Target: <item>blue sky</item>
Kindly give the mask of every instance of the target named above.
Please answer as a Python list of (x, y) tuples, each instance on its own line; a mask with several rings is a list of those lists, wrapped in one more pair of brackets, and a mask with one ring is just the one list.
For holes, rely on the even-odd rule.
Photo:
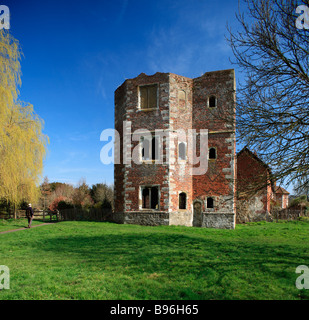
[(20, 41), (24, 56), (22, 63), (22, 83), (20, 99), (34, 105), (35, 112), (45, 121), (44, 133), (50, 138), (43, 176), (48, 176), (49, 180), (76, 184), (83, 177), (89, 185), (102, 182), (113, 183), (113, 165), (102, 165), (99, 152), (106, 142), (100, 141), (100, 135), (103, 130), (114, 127), (114, 90), (127, 79), (135, 77), (142, 72), (150, 75), (158, 72), (170, 72), (194, 78), (208, 71), (235, 68), (238, 77), (237, 68), (230, 63), (232, 53), (225, 39), (227, 22), (236, 30), (235, 13), (238, 9), (238, 0), (224, 0), (220, 1), (204, 0), (155, 0), (151, 1), (129, 0), (48, 1), (30, 1), (5, 0), (2, 4), (9, 6), (11, 17), (11, 34)]

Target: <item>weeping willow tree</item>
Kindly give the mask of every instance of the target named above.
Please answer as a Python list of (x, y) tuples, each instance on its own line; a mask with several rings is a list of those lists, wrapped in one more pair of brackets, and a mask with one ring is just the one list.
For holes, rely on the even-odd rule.
[(0, 33), (0, 198), (5, 200), (15, 208), (22, 200), (36, 202), (39, 195), (39, 189), (38, 187), (43, 168), (43, 161), (46, 154), (46, 146), (48, 142), (48, 137), (42, 133), (43, 122), (34, 111), (33, 106), (18, 100), (19, 92), (19, 88), (21, 84), (21, 69), (20, 62), (22, 53), (18, 41), (7, 31), (1, 30)]

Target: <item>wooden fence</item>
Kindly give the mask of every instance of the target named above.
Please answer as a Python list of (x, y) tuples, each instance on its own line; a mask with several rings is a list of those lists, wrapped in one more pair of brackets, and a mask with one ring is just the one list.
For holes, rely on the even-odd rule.
[[(51, 221), (54, 220), (59, 221), (59, 212), (55, 212), (48, 210), (35, 210), (33, 211), (34, 215), (34, 219), (37, 219), (45, 221), (47, 220)], [(14, 218), (14, 214), (12, 213), (4, 213), (4, 212), (0, 214), (0, 219), (12, 219)], [(26, 218), (26, 210), (17, 210), (16, 215), (17, 219), (24, 218)]]
[(112, 209), (103, 209), (93, 208), (87, 209), (73, 208), (75, 209), (70, 209), (60, 210), (59, 215), (59, 219), (62, 221), (112, 221)]
[[(86, 209), (75, 208), (71, 209), (67, 209), (54, 212), (49, 210), (34, 210), (34, 219), (40, 219), (44, 221), (104, 221), (112, 221), (112, 209), (100, 209), (94, 208)], [(0, 213), (0, 219), (14, 219), (14, 214), (4, 213)], [(26, 218), (26, 210), (18, 210), (16, 215), (18, 219), (22, 218)]]

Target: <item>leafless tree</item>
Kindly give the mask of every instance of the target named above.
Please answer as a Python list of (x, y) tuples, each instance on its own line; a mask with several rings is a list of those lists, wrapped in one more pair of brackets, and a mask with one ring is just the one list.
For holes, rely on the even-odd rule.
[(257, 152), (260, 158), (272, 168), (273, 179), (284, 181), (288, 184), (302, 177), (301, 182), (308, 185), (309, 169), (309, 37), (308, 22), (309, 0), (241, 0), (247, 9), (243, 12), (239, 11), (236, 17), (241, 27), (237, 32), (228, 27), (229, 34), (228, 39), (235, 57), (234, 63), (239, 67), (240, 75), (244, 77), (237, 86), (237, 105), (236, 109), (237, 123), (237, 134), (238, 140)]
[(307, 201), (309, 201), (309, 177), (304, 176), (299, 178), (294, 185), (294, 187), (293, 192), (296, 194), (294, 195), (300, 196), (304, 195), (307, 197)]

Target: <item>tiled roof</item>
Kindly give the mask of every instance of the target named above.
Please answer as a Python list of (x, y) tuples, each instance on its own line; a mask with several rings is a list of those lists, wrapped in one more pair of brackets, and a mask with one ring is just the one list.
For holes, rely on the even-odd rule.
[(275, 188), (277, 189), (276, 190), (275, 193), (278, 194), (289, 194), (289, 192), (283, 188), (279, 186)]

